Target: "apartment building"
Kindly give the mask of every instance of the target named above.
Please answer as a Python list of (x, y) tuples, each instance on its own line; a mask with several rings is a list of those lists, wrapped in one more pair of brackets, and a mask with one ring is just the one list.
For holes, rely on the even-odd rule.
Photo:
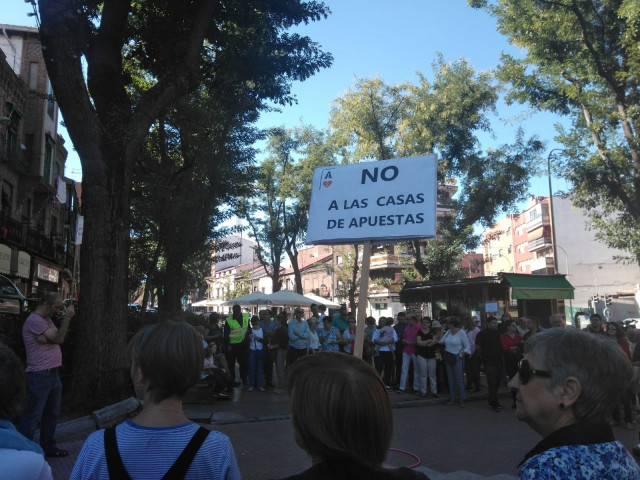
[[(592, 229), (587, 214), (572, 204), (568, 196), (553, 196), (553, 212), (550, 207), (549, 197), (530, 197), (523, 212), (507, 215), (483, 233), (482, 239), (486, 276), (495, 275), (502, 271), (523, 274), (563, 274), (575, 289), (573, 299), (565, 301), (565, 316), (572, 319), (577, 312), (604, 311), (604, 295), (613, 297), (608, 313), (613, 321), (637, 316), (638, 306), (635, 296), (639, 292), (640, 278), (640, 269), (636, 263), (622, 263), (616, 260), (625, 256), (625, 252), (610, 248), (596, 239), (596, 232)], [(597, 295), (602, 298), (601, 302), (593, 302), (592, 297)]]
[(60, 291), (67, 298), (77, 293), (76, 217), (79, 206), (79, 191), (73, 181), (64, 177), (64, 170), (67, 154), (63, 139), (58, 133), (58, 108), (46, 71), (37, 28), (6, 25), (0, 25), (0, 272), (12, 278), (25, 294), (34, 295), (48, 291)]

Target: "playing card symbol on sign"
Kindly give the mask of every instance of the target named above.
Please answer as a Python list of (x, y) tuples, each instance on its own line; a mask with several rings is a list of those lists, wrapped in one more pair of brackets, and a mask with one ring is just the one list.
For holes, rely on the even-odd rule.
[(325, 188), (328, 188), (330, 185), (331, 187), (332, 181), (330, 180), (326, 181), (323, 181), (322, 183)]

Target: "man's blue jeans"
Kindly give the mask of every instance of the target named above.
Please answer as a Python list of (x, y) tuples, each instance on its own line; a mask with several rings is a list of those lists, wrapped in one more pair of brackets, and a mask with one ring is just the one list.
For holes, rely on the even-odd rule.
[(57, 449), (55, 434), (61, 403), (62, 386), (58, 368), (51, 371), (27, 372), (27, 401), (24, 413), (19, 424), (18, 431), (28, 439), (32, 441), (39, 421), (40, 425), (40, 444), (46, 454)]
[(462, 357), (458, 357), (454, 366), (445, 362), (448, 378), (449, 392), (451, 399), (455, 400), (459, 399), (466, 400), (466, 393), (464, 383), (463, 361)]
[(258, 388), (262, 388), (263, 386), (264, 361), (265, 355), (265, 350), (249, 350), (249, 387), (253, 388), (254, 386)]

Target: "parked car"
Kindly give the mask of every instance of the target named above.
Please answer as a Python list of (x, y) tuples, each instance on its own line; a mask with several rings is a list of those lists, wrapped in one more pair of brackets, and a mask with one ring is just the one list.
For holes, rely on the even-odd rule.
[(24, 296), (19, 289), (7, 277), (0, 275), (0, 314), (8, 314), (19, 315), (22, 311), (23, 313), (26, 300)]
[(25, 358), (24, 345), (22, 339), (21, 332), (22, 326), (28, 310), (27, 300), (19, 289), (11, 280), (0, 274), (0, 341), (13, 349), (18, 356), (23, 359)]
[(142, 307), (140, 304), (136, 303), (129, 303), (128, 305), (129, 313), (133, 315), (140, 315), (142, 311)]

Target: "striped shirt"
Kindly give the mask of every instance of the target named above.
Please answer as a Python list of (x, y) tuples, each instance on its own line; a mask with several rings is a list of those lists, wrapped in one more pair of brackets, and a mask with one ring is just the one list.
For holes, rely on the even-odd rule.
[(62, 366), (62, 359), (60, 345), (53, 343), (40, 344), (37, 340), (37, 336), (52, 328), (56, 328), (53, 322), (50, 318), (44, 317), (36, 313), (32, 313), (26, 320), (22, 330), (23, 341), (25, 345), (27, 360), (26, 372), (36, 372), (58, 367)]
[[(200, 426), (192, 422), (170, 427), (146, 427), (135, 424), (130, 419), (116, 426), (116, 438), (120, 455), (124, 466), (132, 480), (141, 479), (161, 479), (177, 459)], [(233, 448), (228, 437), (220, 432), (211, 431), (195, 456), (184, 480), (208, 479), (215, 480), (233, 480), (241, 478)], [(104, 448), (104, 429), (93, 433), (87, 438), (77, 459), (70, 477), (71, 480), (109, 479)]]

